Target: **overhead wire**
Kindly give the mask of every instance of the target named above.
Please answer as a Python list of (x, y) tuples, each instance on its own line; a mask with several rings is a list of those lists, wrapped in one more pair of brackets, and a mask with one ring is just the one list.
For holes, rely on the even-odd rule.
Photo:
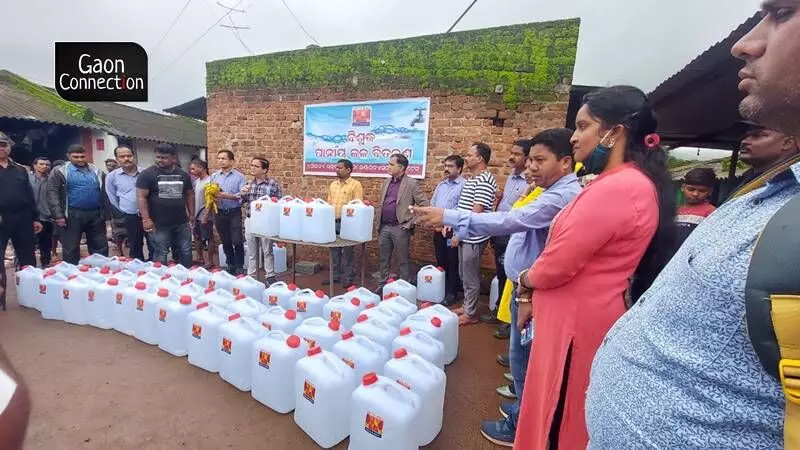
[(299, 19), (287, 3), (286, 0), (281, 0), (284, 7), (285, 7), (301, 30), (305, 33), (307, 37), (313, 41), (317, 45), (321, 45), (314, 36), (310, 34), (310, 33), (303, 25)]
[(177, 16), (174, 19), (153, 49), (149, 52), (151, 57), (158, 49), (164, 41), (188, 7), (192, 0), (187, 0), (184, 4)]
[(450, 27), (446, 32), (446, 33), (450, 33), (470, 10), (477, 2), (477, 0), (473, 0), (470, 4)]

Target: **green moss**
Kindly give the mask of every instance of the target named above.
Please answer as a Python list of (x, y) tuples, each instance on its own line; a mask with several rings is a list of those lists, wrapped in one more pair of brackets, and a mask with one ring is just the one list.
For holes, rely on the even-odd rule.
[(63, 99), (56, 93), (52, 90), (29, 81), (12, 73), (8, 72), (7, 73), (12, 83), (19, 89), (50, 106), (63, 112), (72, 118), (86, 122), (102, 125), (110, 126), (111, 123), (94, 115), (93, 111), (89, 108)]
[(355, 90), (369, 90), (385, 88), (417, 88), (440, 89), (472, 95), (493, 94), (497, 84), (504, 84), (503, 101), (512, 109), (522, 101), (549, 100), (556, 95), (554, 90), (564, 79), (572, 77), (577, 47), (579, 19), (556, 21), (459, 32), (388, 41), (366, 43), (343, 46), (315, 48), (209, 62), (207, 66), (207, 87), (209, 92), (237, 88), (260, 88), (295, 89), (333, 87)]

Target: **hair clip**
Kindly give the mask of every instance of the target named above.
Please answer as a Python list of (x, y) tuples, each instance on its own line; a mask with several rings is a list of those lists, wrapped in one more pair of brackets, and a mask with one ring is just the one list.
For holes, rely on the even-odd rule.
[(644, 143), (647, 148), (651, 149), (657, 147), (660, 143), (660, 136), (656, 133), (652, 133), (647, 135), (644, 137)]

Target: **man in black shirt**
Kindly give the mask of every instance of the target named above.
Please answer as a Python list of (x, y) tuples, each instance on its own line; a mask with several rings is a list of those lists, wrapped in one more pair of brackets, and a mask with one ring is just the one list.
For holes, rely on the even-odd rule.
[[(42, 230), (38, 212), (32, 188), (29, 181), (27, 169), (11, 160), (9, 156), (13, 142), (6, 134), (0, 131), (0, 255), (4, 258), (8, 242), (11, 240), (18, 260), (19, 265), (35, 265), (34, 247), (35, 239), (34, 235)], [(5, 309), (5, 267), (0, 278), (0, 308)]]
[(155, 149), (155, 165), (143, 170), (136, 181), (138, 206), (142, 220), (143, 227), (154, 247), (154, 253), (152, 260), (166, 264), (169, 248), (177, 248), (178, 254), (174, 255), (183, 266), (190, 267), (192, 262), (192, 251), (191, 246), (192, 238), (190, 217), (194, 217), (194, 195), (192, 183), (188, 174), (177, 166), (177, 154), (175, 148), (168, 144), (158, 144)]

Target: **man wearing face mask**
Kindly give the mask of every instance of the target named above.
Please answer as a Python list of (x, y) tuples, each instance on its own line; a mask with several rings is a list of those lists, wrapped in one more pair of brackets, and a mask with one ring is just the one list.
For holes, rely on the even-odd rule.
[[(458, 273), (459, 264), (458, 249), (449, 245), (452, 232), (448, 233), (444, 231), (442, 227), (436, 227), (432, 237), (438, 266), (443, 268), (446, 276), (444, 306), (450, 306), (456, 303), (456, 296), (461, 286), (461, 280)], [(457, 155), (448, 155), (444, 161), (444, 178), (437, 186), (434, 191), (431, 202), (431, 207), (446, 209), (456, 209), (464, 183), (464, 179), (461, 175), (464, 163), (463, 158)]]

